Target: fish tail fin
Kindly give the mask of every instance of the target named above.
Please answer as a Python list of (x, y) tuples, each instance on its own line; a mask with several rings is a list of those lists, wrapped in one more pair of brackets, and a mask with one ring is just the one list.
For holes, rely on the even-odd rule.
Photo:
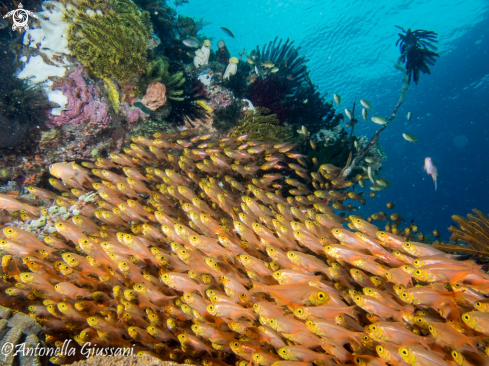
[(201, 295), (205, 300), (206, 297), (206, 292), (205, 294), (206, 290), (211, 286), (202, 284), (200, 286), (199, 284), (198, 290)]
[(344, 314), (346, 314), (350, 316), (358, 321), (360, 321), (359, 313), (355, 310), (356, 306), (357, 305), (353, 305), (353, 306), (348, 307)]
[(259, 315), (255, 313), (253, 309), (247, 309), (246, 313), (246, 317), (253, 322), (257, 321), (258, 316)]
[(263, 292), (264, 286), (256, 281), (252, 280), (251, 281), (253, 286), (252, 287), (249, 291), (253, 293), (259, 292)]

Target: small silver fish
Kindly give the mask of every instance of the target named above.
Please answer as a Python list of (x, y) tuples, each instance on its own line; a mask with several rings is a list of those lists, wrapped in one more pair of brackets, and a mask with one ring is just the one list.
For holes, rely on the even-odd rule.
[(372, 109), (371, 105), (368, 101), (361, 99), (363, 100), (360, 100), (361, 105), (365, 108), (368, 109)]
[(193, 37), (189, 37), (182, 41), (185, 46), (193, 48), (198, 48), (200, 44), (200, 41), (197, 39)]
[(339, 105), (341, 104), (341, 96), (337, 94), (334, 94), (333, 96), (334, 98), (334, 100), (338, 106)]
[(362, 110), (362, 116), (365, 121), (367, 121), (367, 110), (368, 109), (364, 108)]
[(387, 120), (382, 116), (375, 116), (371, 117), (371, 120), (375, 123), (382, 125), (387, 124)]
[(352, 118), (352, 112), (347, 108), (345, 108), (344, 112), (347, 117), (351, 120)]

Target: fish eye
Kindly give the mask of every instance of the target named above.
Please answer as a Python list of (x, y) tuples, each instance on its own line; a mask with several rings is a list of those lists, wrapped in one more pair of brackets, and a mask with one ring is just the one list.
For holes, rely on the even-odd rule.
[(463, 317), (463, 319), (468, 321), (469, 319), (470, 321), (470, 315), (466, 314), (464, 314)]
[[(417, 276), (421, 276), (422, 272), (421, 270), (416, 270), (415, 273)], [(406, 268), (408, 268), (407, 266)]]
[(359, 301), (362, 299), (358, 296), (356, 296), (355, 299), (355, 301)]
[(239, 343), (238, 342), (234, 342), (233, 345), (235, 348), (239, 347)]
[(404, 298), (407, 298), (408, 296), (407, 292), (404, 292), (400, 295)]
[(416, 266), (420, 265), (420, 261), (416, 259), (416, 260), (412, 263)]
[(284, 349), (281, 349), (280, 352), (281, 354), (286, 355), (287, 353), (288, 352)]
[(430, 325), (429, 327), (429, 331), (432, 332), (434, 330), (433, 326)]
[(410, 247), (412, 245), (408, 242), (407, 242), (403, 245), (406, 247)]
[(359, 270), (355, 270), (354, 273), (356, 274), (360, 274)]
[(377, 330), (377, 326), (373, 325), (372, 324), (371, 329), (372, 331), (376, 331)]
[(321, 300), (323, 300), (325, 298), (325, 294), (323, 292), (319, 292), (318, 294), (318, 298)]
[(408, 353), (407, 349), (403, 348), (401, 349), (401, 353), (403, 356), (407, 356), (408, 354)]
[(241, 298), (246, 298), (246, 294), (243, 293), (238, 296)]
[(459, 357), (459, 355), (457, 351), (452, 351), (452, 357), (457, 358)]

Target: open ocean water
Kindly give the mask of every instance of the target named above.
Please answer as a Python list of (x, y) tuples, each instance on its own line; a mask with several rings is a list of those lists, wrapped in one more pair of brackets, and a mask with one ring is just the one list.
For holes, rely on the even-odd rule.
[[(428, 234), (434, 229), (439, 229), (443, 239), (449, 239), (447, 228), (452, 224), (451, 215), (467, 215), (474, 207), (489, 213), (489, 1), (480, 0), (460, 1), (421, 0), (417, 1), (385, 0), (379, 1), (353, 0), (331, 1), (268, 1), (248, 0), (244, 2), (228, 1), (192, 0), (178, 9), (180, 13), (202, 18), (213, 23), (203, 28), (203, 33), (214, 38), (213, 44), (224, 38), (232, 56), (237, 55), (244, 48), (248, 51), (273, 39), (289, 37), (302, 47), (301, 53), (307, 57), (312, 80), (330, 101), (335, 93), (342, 95), (342, 108), (350, 108), (355, 100), (366, 99), (372, 103), (375, 114), (389, 116), (398, 99), (402, 84), (401, 73), (394, 68), (400, 49), (395, 45), (399, 31), (395, 25), (405, 28), (431, 30), (438, 33), (440, 57), (432, 69), (432, 75), (422, 75), (418, 85), (412, 84), (397, 117), (381, 135), (380, 142), (388, 157), (380, 173), (393, 185), (372, 199), (368, 199), (365, 215), (381, 211), (400, 213), (408, 222), (414, 219), (421, 232)], [(423, 170), (424, 157), (431, 157), (439, 172), (437, 192), (430, 176)], [(366, 122), (356, 113), (360, 121), (355, 134), (371, 136), (378, 126), (370, 121)], [(419, 140), (416, 145), (402, 139), (402, 132), (412, 133)], [(223, 25), (233, 31), (235, 39), (228, 37), (220, 29)], [(395, 210), (387, 210), (386, 203), (392, 201), (396, 203)], [(407, 124), (406, 113), (412, 111), (411, 124)]]

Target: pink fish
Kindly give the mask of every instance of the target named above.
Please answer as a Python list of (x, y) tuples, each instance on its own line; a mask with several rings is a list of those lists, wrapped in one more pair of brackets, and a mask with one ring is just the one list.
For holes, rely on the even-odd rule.
[(437, 178), (438, 174), (437, 169), (433, 163), (431, 159), (432, 158), (426, 157), (425, 160), (424, 168), (428, 175), (432, 176), (435, 186), (435, 191), (437, 188)]

